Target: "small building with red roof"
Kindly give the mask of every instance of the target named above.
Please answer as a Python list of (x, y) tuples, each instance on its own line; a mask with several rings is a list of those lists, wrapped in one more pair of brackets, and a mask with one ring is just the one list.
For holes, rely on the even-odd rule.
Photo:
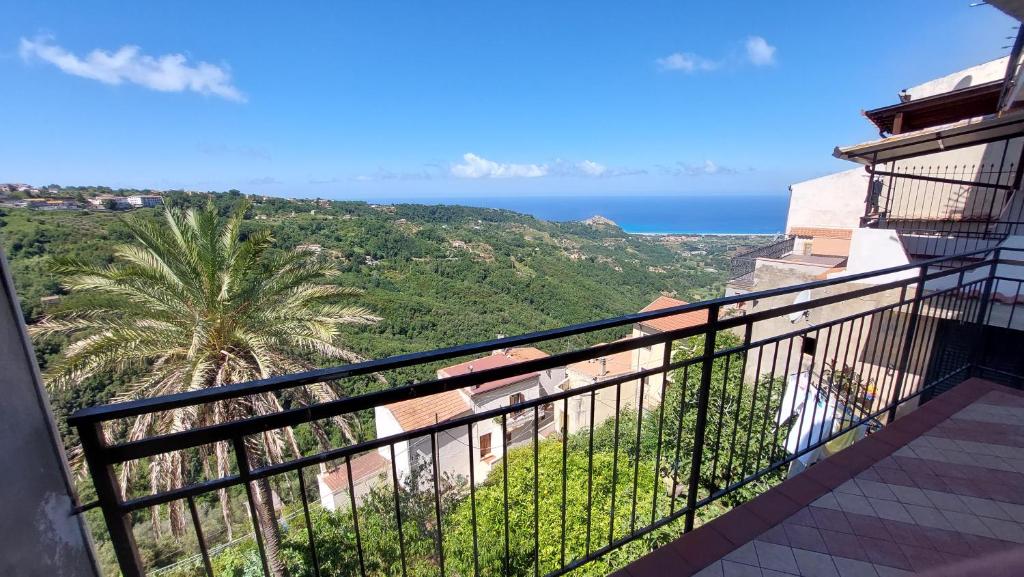
[[(393, 403), (375, 408), (375, 421), (378, 438), (421, 429), (458, 418), (536, 399), (556, 390), (565, 377), (564, 367), (539, 371), (529, 371), (422, 398)], [(509, 413), (503, 430), (500, 419), (486, 419), (472, 424), (472, 437), (466, 427), (438, 431), (435, 449), (440, 471), (469, 478), (469, 458), (473, 458), (474, 474), (477, 483), (484, 481), (493, 464), (504, 455), (506, 445), (510, 448), (532, 439), (534, 413), (532, 409)], [(436, 374), (439, 379), (453, 378), (547, 357), (547, 353), (534, 347), (519, 347), (493, 351), (488, 355), (439, 369)], [(407, 475), (418, 460), (429, 463), (432, 449), (430, 435), (425, 433), (423, 437), (395, 444), (395, 466), (400, 476)], [(540, 435), (546, 435), (554, 430), (554, 415), (550, 406), (543, 406), (538, 410)], [(380, 450), (383, 458), (390, 458), (389, 447)]]

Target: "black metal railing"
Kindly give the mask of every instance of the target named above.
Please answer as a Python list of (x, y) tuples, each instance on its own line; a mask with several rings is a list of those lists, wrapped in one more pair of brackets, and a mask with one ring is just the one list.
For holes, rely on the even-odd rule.
[(1007, 141), (998, 162), (955, 165), (905, 165), (869, 167), (871, 179), (862, 226), (895, 230), (900, 233), (909, 253), (919, 256), (939, 256), (993, 247), (1024, 224), (1021, 202), (1013, 202), (1014, 192), (1020, 186), (1020, 176), (1012, 158), (1006, 158)]
[(734, 280), (739, 279), (754, 272), (757, 258), (780, 258), (792, 252), (794, 248), (795, 237), (787, 237), (767, 245), (761, 246), (738, 254), (732, 257), (730, 264), (730, 280)]
[[(778, 482), (790, 471), (891, 420), (900, 407), (937, 388), (967, 378), (978, 359), (973, 352), (953, 358), (937, 348), (936, 331), (960, 331), (959, 346), (983, 332), (997, 283), (1021, 283), (1008, 272), (1008, 248), (923, 263), (625, 316), (508, 338), (79, 411), (69, 421), (77, 429), (121, 573), (127, 577), (153, 573), (192, 575), (234, 574), (240, 564), (267, 574), (561, 575), (594, 561), (613, 569)], [(542, 346), (630, 328), (636, 323), (692, 311), (706, 311), (707, 323), (599, 344), (511, 365), (392, 388), (310, 406), (287, 406), (278, 411), (125, 442), (111, 436), (138, 419), (156, 419), (303, 387), (522, 346)], [(267, 455), (261, 447), (266, 435), (283, 434), (343, 416), (373, 413), (378, 419), (397, 402), (418, 400), (429, 414), (438, 394), (636, 350), (657, 351), (648, 364), (636, 363), (627, 374), (575, 382), (570, 374), (558, 389), (509, 405), (479, 408), (425, 425), (351, 443), (312, 444), (294, 454)], [(173, 506), (189, 513), (191, 531), (179, 538), (181, 549), (174, 561), (142, 560), (134, 536), (147, 528), (144, 511)], [(120, 484), (119, 474), (126, 463), (144, 465), (165, 454), (176, 454), (189, 472), (178, 484)], [(347, 472), (342, 503), (318, 504), (309, 473), (322, 468)], [(228, 544), (218, 523), (218, 499), (227, 500), (227, 510), (248, 510), (249, 528)], [(353, 464), (376, 451), (388, 463), (369, 479), (353, 477)], [(230, 470), (213, 472), (204, 464), (218, 450), (232, 454)], [(514, 414), (530, 413), (526, 435), (508, 437)], [(724, 307), (748, 301), (758, 303), (744, 316), (721, 316)], [(491, 458), (480, 458), (485, 433)], [(793, 299), (800, 291), (812, 291), (811, 300)], [(548, 425), (540, 412), (556, 415)]]

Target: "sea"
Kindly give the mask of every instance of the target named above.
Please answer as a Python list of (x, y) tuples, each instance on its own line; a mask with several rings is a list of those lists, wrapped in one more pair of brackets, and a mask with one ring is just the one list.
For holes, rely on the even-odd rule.
[(576, 221), (599, 215), (612, 220), (627, 232), (642, 234), (776, 234), (784, 231), (789, 199), (787, 194), (770, 193), (760, 194), (704, 194), (641, 196), (530, 196), (500, 197), (404, 198), (374, 199), (373, 202), (462, 205), (479, 207), (507, 209), (552, 221)]

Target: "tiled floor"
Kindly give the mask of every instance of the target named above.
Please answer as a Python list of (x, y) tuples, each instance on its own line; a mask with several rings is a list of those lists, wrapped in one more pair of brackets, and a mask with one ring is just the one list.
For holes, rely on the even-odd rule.
[(743, 506), (660, 549), (624, 570), (630, 577), (660, 577), (683, 574), (704, 577), (774, 577), (795, 575), (821, 577), (882, 577), (928, 573), (934, 569), (1018, 547), (1024, 542), (1024, 397), (1021, 393), (974, 379), (899, 420), (887, 428)]

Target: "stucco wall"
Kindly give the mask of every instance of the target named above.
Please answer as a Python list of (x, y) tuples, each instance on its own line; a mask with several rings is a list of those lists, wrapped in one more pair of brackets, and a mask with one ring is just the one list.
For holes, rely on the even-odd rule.
[(792, 234), (793, 228), (855, 228), (859, 226), (860, 218), (864, 213), (867, 190), (867, 174), (862, 167), (852, 169), (797, 183), (790, 186), (790, 203), (787, 218), (787, 234)]
[(1007, 56), (967, 68), (933, 80), (905, 89), (906, 93), (910, 95), (912, 99), (919, 99), (996, 80), (1002, 79), (1005, 75), (1009, 57)]
[(0, 283), (3, 293), (3, 301), (0, 307), (0, 365), (3, 369), (2, 381), (3, 400), (0, 404), (0, 450), (4, 465), (0, 470), (0, 503), (4, 507), (0, 519), (0, 575), (24, 577), (90, 577), (98, 575), (87, 535), (80, 516), (73, 514), (72, 488), (63, 449), (24, 327), (5, 258), (0, 253)]
[[(387, 407), (379, 406), (374, 409), (377, 439), (404, 432), (391, 411)], [(395, 444), (395, 466), (399, 475), (407, 475), (410, 469), (409, 450), (409, 444), (407, 440)], [(378, 453), (386, 459), (391, 459), (391, 450), (389, 446), (385, 446), (378, 449)]]
[[(321, 505), (329, 510), (348, 510), (351, 505), (351, 500), (346, 486), (334, 492), (325, 482), (322, 475), (318, 475), (318, 487)], [(385, 471), (354, 481), (353, 486), (357, 507), (361, 504), (368, 493), (376, 486), (383, 484), (390, 484), (390, 464)]]

